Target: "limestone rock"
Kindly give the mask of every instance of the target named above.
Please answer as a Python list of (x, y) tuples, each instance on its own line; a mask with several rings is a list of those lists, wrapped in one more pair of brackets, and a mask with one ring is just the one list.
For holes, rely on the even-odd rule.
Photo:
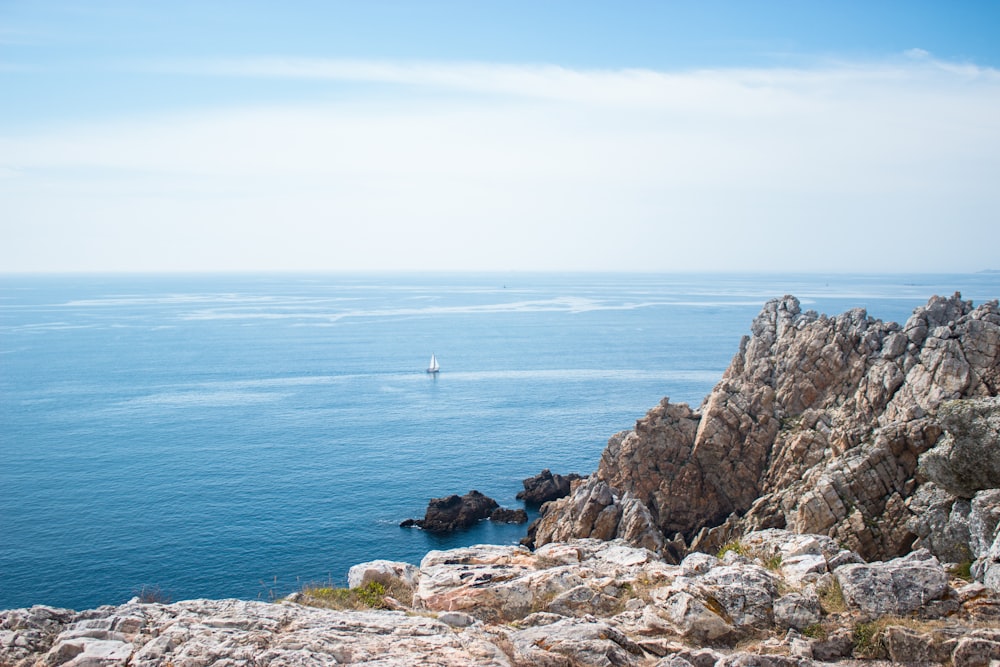
[[(296, 666), (375, 662), (380, 665), (401, 667), (414, 664), (510, 666), (510, 662), (501, 649), (482, 632), (472, 627), (459, 634), (450, 626), (431, 618), (395, 612), (344, 612), (293, 605), (231, 600), (191, 600), (168, 605), (133, 603), (78, 613), (61, 611), (54, 616), (58, 626), (38, 624), (39, 614), (26, 610), (0, 613), (0, 624), (11, 624), (13, 615), (49, 632), (61, 629), (47, 644), (33, 646), (16, 654), (4, 646), (0, 649), (0, 664), (66, 664), (75, 666), (108, 665), (130, 665), (138, 667), (165, 667), (169, 665), (277, 665)], [(17, 630), (14, 646), (24, 646), (27, 629)], [(101, 633), (117, 633), (113, 639)]]
[(909, 628), (898, 626), (889, 626), (882, 632), (882, 638), (890, 659), (897, 664), (944, 664), (950, 661), (952, 653), (956, 647), (957, 641), (929, 632), (919, 632)]
[(981, 560), (978, 567), (982, 581), (986, 586), (995, 591), (1000, 591), (1000, 532), (998, 532), (995, 539), (987, 553)]

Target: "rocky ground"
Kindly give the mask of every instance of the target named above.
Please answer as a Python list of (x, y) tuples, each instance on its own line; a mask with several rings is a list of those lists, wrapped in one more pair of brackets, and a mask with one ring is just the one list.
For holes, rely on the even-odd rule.
[(1000, 596), (983, 585), (959, 579), (925, 549), (887, 562), (866, 563), (828, 537), (765, 529), (727, 546), (721, 557), (695, 552), (673, 566), (651, 551), (622, 542), (585, 539), (544, 545), (533, 552), (521, 546), (481, 546), (428, 553), (419, 566), (382, 561), (357, 565), (350, 573), (351, 585), (361, 590), (375, 582), (396, 596), (376, 601), (397, 610), (338, 611), (311, 605), (325, 603), (304, 593), (276, 603), (229, 600), (194, 600), (168, 604), (132, 602), (81, 612), (41, 607), (0, 612), (0, 664), (96, 666), (379, 665), (612, 666), (803, 665), (877, 660), (916, 664), (986, 665), (1000, 658)]

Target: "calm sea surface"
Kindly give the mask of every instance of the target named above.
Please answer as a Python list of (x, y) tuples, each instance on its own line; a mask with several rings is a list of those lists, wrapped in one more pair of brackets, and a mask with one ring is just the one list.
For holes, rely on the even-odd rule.
[[(960, 292), (977, 303), (1000, 296), (1000, 275), (328, 275), (294, 276), (0, 276), (0, 608), (45, 604), (78, 608), (125, 601), (143, 586), (158, 586), (175, 600), (196, 597), (272, 598), (311, 582), (344, 583), (350, 565), (379, 557), (416, 563), (427, 550), (479, 543), (515, 543), (525, 526), (481, 526), (446, 538), (397, 527), (402, 519), (421, 516), (429, 498), (475, 488), (514, 508), (521, 480), (547, 467), (557, 472), (591, 472), (610, 434), (629, 427), (662, 397), (697, 404), (718, 380), (764, 301), (788, 293), (801, 297), (804, 307), (831, 314), (862, 306), (877, 318), (902, 321), (931, 295)], [(432, 352), (441, 360), (440, 376), (424, 373)]]

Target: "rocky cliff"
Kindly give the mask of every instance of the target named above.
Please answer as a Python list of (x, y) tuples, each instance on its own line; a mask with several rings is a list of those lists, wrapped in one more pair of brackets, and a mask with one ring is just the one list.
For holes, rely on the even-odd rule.
[[(580, 537), (621, 538), (677, 559), (689, 550), (715, 551), (725, 542), (753, 529), (778, 528), (830, 536), (868, 559), (896, 557), (922, 545), (952, 561), (964, 547), (966, 560), (985, 559), (996, 527), (995, 490), (1000, 484), (1000, 449), (997, 445), (996, 397), (1000, 386), (1000, 314), (996, 300), (975, 307), (957, 294), (950, 298), (934, 297), (903, 325), (872, 319), (860, 308), (832, 317), (801, 311), (799, 300), (789, 296), (766, 303), (725, 374), (697, 411), (665, 399), (630, 430), (612, 436), (595, 473), (568, 497), (545, 505), (543, 518), (531, 529), (535, 545)], [(979, 535), (970, 540), (969, 524), (978, 522)], [(938, 449), (930, 451), (949, 428)]]

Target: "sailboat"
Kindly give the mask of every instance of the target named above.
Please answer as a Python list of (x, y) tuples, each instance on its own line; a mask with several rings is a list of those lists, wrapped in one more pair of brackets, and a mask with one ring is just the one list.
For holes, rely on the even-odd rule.
[(440, 367), (435, 355), (432, 354), (429, 366), (426, 372), (432, 374), (438, 374)]

